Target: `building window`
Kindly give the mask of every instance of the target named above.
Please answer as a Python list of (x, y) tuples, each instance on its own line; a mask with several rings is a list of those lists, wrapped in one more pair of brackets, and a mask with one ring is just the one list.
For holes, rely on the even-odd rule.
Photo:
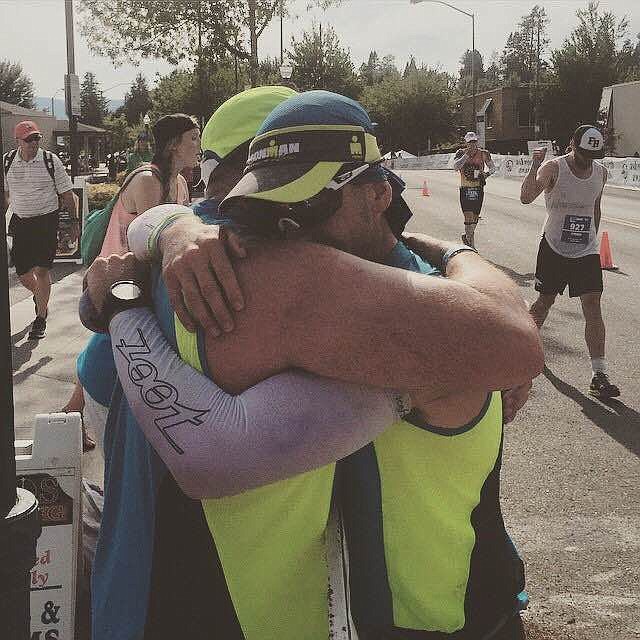
[(519, 127), (531, 127), (531, 104), (529, 98), (524, 96), (517, 99), (516, 106), (516, 116)]

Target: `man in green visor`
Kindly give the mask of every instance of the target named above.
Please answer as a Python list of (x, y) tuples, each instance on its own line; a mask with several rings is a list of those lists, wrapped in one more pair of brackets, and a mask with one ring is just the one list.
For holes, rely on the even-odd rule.
[[(245, 174), (220, 205), (222, 217), (248, 239), (248, 258), (235, 264), (247, 307), (236, 316), (236, 330), (217, 340), (210, 333), (176, 336), (181, 356), (204, 371), (226, 390), (241, 395), (287, 370), (300, 369), (345, 381), (410, 393), (413, 409), (370, 444), (338, 463), (312, 465), (306, 472), (277, 480), (277, 469), (270, 482), (229, 497), (214, 486), (199, 492), (210, 538), (214, 542), (243, 638), (326, 638), (333, 630), (326, 602), (326, 566), (325, 529), (335, 487), (341, 503), (350, 558), (351, 613), (361, 638), (519, 637), (518, 595), (523, 586), (520, 562), (504, 530), (498, 504), (498, 479), (502, 445), (502, 407), (498, 390), (522, 384), (541, 371), (540, 341), (515, 286), (468, 248), (424, 238), (420, 244), (428, 264), (397, 240), (410, 214), (399, 194), (402, 186), (379, 166), (381, 158), (368, 114), (351, 99), (318, 90), (288, 98), (269, 114), (251, 145)], [(191, 453), (185, 439), (177, 449), (158, 435), (149, 409), (135, 416), (175, 478), (185, 480), (179, 463)], [(177, 257), (181, 240), (192, 242), (201, 224), (185, 217), (160, 234), (160, 243)], [(112, 333), (122, 318), (135, 311), (121, 311), (111, 322)], [(289, 404), (308, 400), (292, 391)], [(181, 394), (180, 376), (173, 374), (172, 385)], [(426, 277), (434, 271), (431, 262), (446, 278)], [(191, 430), (206, 440), (207, 429)], [(218, 451), (220, 459), (233, 452)]]

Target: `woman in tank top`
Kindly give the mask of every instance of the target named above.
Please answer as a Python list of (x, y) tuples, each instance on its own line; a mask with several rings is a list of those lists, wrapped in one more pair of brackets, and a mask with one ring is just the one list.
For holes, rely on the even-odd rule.
[[(132, 220), (139, 214), (159, 204), (168, 203), (189, 204), (189, 194), (187, 182), (180, 173), (183, 169), (196, 166), (199, 160), (200, 146), (200, 131), (196, 122), (189, 116), (179, 113), (163, 116), (155, 124), (152, 129), (155, 142), (155, 151), (150, 164), (137, 168), (137, 172), (122, 191), (114, 207), (100, 254), (102, 257), (114, 254), (122, 255), (129, 250), (127, 242), (127, 229)], [(61, 411), (67, 412), (77, 411), (82, 413), (85, 407), (85, 400), (83, 388), (77, 381), (72, 396)], [(106, 410), (101, 402), (89, 402), (90, 422), (99, 429), (103, 425), (106, 418)], [(93, 449), (96, 445), (83, 426), (83, 451)], [(89, 353), (83, 353), (84, 358), (88, 357)], [(103, 376), (106, 382), (109, 376)], [(101, 432), (97, 439), (101, 441)], [(88, 346), (93, 343), (93, 337)]]

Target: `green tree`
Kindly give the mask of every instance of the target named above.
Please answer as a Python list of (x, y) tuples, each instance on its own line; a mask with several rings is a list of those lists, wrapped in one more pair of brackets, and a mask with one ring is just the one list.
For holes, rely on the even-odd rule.
[(367, 62), (362, 64), (358, 72), (361, 83), (367, 87), (380, 82), (387, 77), (399, 78), (399, 72), (396, 66), (394, 57), (388, 54), (381, 59), (375, 50), (370, 52), (369, 57)]
[(313, 25), (311, 32), (303, 32), (300, 39), (292, 38), (291, 49), (286, 53), (293, 67), (292, 81), (302, 90), (319, 89), (325, 89), (346, 95), (357, 99), (361, 92), (361, 85), (356, 75), (349, 51), (343, 47), (337, 35), (331, 26)]
[(429, 142), (434, 146), (451, 139), (455, 134), (454, 112), (455, 108), (456, 82), (454, 77), (443, 72), (422, 67), (409, 74), (407, 78), (389, 76), (377, 84), (364, 87), (361, 102), (378, 124), (377, 132), (385, 149), (390, 150), (404, 149), (415, 154), (423, 152), (427, 149)]
[(410, 59), (406, 65), (402, 75), (402, 77), (406, 79), (408, 77), (412, 74), (417, 73), (418, 69), (417, 68), (415, 57), (411, 54)]
[(103, 121), (108, 112), (108, 102), (104, 96), (97, 81), (93, 73), (88, 72), (84, 75), (80, 90), (81, 115), (80, 119), (83, 123), (100, 127), (103, 125)]
[(471, 95), (473, 92), (472, 67), (473, 63), (473, 73), (475, 77), (476, 88), (476, 92), (481, 91), (486, 89), (484, 82), (485, 74), (483, 57), (480, 52), (476, 50), (472, 53), (471, 49), (467, 49), (460, 58), (460, 63), (461, 67), (459, 71), (458, 88), (460, 95)]
[(150, 116), (154, 121), (163, 115), (178, 112), (201, 115), (203, 123), (207, 122), (210, 116), (220, 104), (236, 93), (234, 73), (231, 62), (227, 60), (225, 64), (210, 61), (203, 73), (207, 81), (201, 84), (199, 75), (192, 71), (178, 69), (158, 79), (156, 87), (151, 91), (153, 107)]
[(549, 123), (549, 136), (559, 139), (566, 139), (578, 124), (595, 121), (603, 87), (619, 82), (627, 71), (631, 46), (627, 38), (628, 22), (626, 18), (619, 19), (611, 12), (600, 12), (599, 2), (589, 2), (588, 7), (577, 11), (578, 24), (560, 48), (552, 52), (552, 72), (542, 98), (541, 111)]
[(147, 81), (142, 74), (138, 74), (129, 91), (126, 93), (122, 110), (126, 118), (128, 124), (131, 126), (139, 123), (142, 117), (151, 110), (152, 106), (151, 94), (147, 85)]
[(108, 114), (103, 121), (103, 127), (111, 133), (110, 148), (115, 151), (120, 151), (129, 148), (133, 143), (134, 139), (134, 135), (132, 130), (128, 123), (125, 115)]
[[(173, 64), (184, 62), (199, 66), (204, 57), (234, 55), (249, 63), (250, 76), (254, 84), (257, 79), (258, 57), (258, 40), (280, 6), (280, 0), (161, 0), (81, 0), (79, 7), (82, 32), (92, 51), (108, 57), (117, 63), (137, 61), (141, 58), (161, 58)], [(312, 4), (323, 6), (338, 3), (340, 0), (313, 0)], [(285, 12), (290, 0), (282, 0)]]
[(7, 102), (11, 104), (27, 108), (35, 108), (34, 98), (33, 83), (24, 72), (20, 63), (3, 60), (0, 63), (0, 100)]
[(548, 29), (549, 19), (544, 8), (536, 4), (529, 13), (521, 18), (517, 30), (509, 34), (499, 62), (500, 75), (504, 83), (515, 85), (532, 83), (537, 80), (546, 67), (544, 57), (549, 45)]

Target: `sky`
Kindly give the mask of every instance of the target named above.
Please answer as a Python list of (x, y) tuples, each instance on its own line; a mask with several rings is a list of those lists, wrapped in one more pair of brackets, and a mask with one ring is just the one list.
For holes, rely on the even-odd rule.
[[(332, 25), (343, 46), (349, 49), (356, 68), (367, 59), (371, 50), (375, 49), (381, 57), (389, 54), (394, 55), (398, 68), (402, 69), (412, 54), (418, 62), (456, 74), (463, 50), (471, 47), (471, 18), (433, 1), (413, 5), (407, 0), (344, 0), (340, 6), (326, 11), (317, 9), (307, 10), (308, 0), (293, 0), (292, 16), (285, 19), (283, 26), (285, 49), (292, 35), (298, 36), (314, 24)], [(67, 67), (65, 31), (64, 0), (0, 0), (0, 58), (20, 62), (25, 72), (34, 82), (35, 96), (63, 98), (63, 82)], [(536, 2), (527, 0), (484, 0), (480, 1), (448, 0), (462, 10), (475, 14), (476, 49), (482, 53), (488, 66), (493, 51), (501, 51), (508, 35), (515, 28), (521, 17), (529, 12)], [(113, 66), (109, 59), (93, 55), (76, 25), (75, 34), (76, 73), (81, 76), (88, 71), (93, 71), (108, 99), (121, 99), (138, 73), (145, 75), (152, 87), (157, 73), (166, 74), (174, 68), (163, 61), (145, 60), (136, 65)], [(586, 0), (538, 0), (550, 17), (549, 31), (552, 48), (558, 48), (577, 23), (576, 10), (586, 6)], [(600, 9), (612, 11), (619, 17), (626, 15), (630, 23), (629, 33), (633, 40), (640, 29), (640, 11), (637, 0), (601, 0)], [(259, 58), (280, 56), (280, 23), (276, 18), (259, 39)]]

